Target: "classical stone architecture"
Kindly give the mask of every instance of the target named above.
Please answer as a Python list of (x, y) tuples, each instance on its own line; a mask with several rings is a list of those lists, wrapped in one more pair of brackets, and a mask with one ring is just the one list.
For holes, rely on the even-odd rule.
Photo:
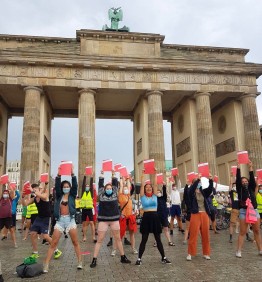
[(94, 30), (78, 30), (75, 38), (57, 38), (17, 35), (0, 35), (0, 173), (5, 173), (8, 119), (13, 116), (24, 116), (23, 135), (21, 158), (21, 181), (38, 179), (40, 173), (50, 171), (50, 157), (51, 127), (52, 119), (59, 117), (79, 117), (79, 177), (82, 178), (85, 165), (95, 165), (95, 118), (106, 118), (132, 119), (134, 124), (134, 164), (136, 180), (139, 180), (143, 159), (154, 158), (159, 171), (163, 171), (165, 158), (163, 136), (163, 119), (170, 121), (172, 126), (173, 164), (179, 168), (181, 179), (184, 184), (187, 172), (196, 171), (198, 162), (209, 162), (212, 172), (219, 175), (221, 183), (227, 184), (231, 165), (236, 163), (236, 150), (248, 150), (256, 168), (262, 168), (262, 153), (256, 104), (257, 90), (256, 80), (262, 73), (262, 65), (245, 62), (246, 49), (163, 44), (164, 36), (157, 34), (110, 32)]

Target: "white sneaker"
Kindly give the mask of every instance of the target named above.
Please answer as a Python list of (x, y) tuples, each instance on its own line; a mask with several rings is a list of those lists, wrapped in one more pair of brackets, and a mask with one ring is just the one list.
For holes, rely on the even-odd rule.
[(77, 267), (77, 269), (83, 269), (83, 262), (81, 261), (79, 261)]
[(236, 257), (241, 258), (242, 256), (241, 255), (241, 251), (237, 251), (236, 253)]
[(44, 263), (43, 266), (43, 273), (48, 273), (49, 267), (49, 265)]
[(138, 254), (138, 252), (136, 248), (133, 248), (133, 254)]
[(192, 259), (190, 254), (188, 254), (186, 258), (187, 261), (191, 261)]
[(113, 249), (111, 253), (111, 256), (115, 256), (116, 254), (116, 250)]
[(207, 260), (210, 260), (211, 259), (210, 256), (206, 255), (202, 256)]

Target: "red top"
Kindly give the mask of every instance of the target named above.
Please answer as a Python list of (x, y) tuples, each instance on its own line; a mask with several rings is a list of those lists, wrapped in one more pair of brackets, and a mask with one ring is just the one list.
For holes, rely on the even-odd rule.
[(0, 201), (0, 218), (7, 218), (12, 217), (12, 201), (9, 199), (5, 199), (1, 198)]

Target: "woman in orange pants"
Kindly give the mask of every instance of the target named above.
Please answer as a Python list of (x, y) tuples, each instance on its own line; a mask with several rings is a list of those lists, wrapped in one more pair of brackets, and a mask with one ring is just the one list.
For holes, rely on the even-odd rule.
[(202, 245), (203, 257), (208, 260), (210, 260), (210, 250), (209, 227), (209, 216), (210, 212), (208, 204), (207, 199), (212, 192), (213, 186), (213, 182), (211, 174), (209, 180), (209, 187), (203, 190), (200, 179), (201, 175), (199, 175), (198, 179), (195, 179), (192, 184), (189, 191), (189, 197), (191, 209), (191, 215), (189, 232), (190, 234), (188, 245), (188, 254), (186, 259), (191, 262), (191, 256), (196, 256), (197, 252), (197, 240), (200, 231), (202, 241)]

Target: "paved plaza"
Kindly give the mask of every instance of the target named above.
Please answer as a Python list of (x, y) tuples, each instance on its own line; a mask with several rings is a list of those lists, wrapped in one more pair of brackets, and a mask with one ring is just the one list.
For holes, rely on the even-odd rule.
[[(14, 248), (10, 238), (4, 241), (0, 241), (0, 256), (2, 263), (2, 269), (4, 278), (6, 282), (17, 281), (87, 281), (93, 282), (114, 281), (193, 281), (251, 281), (255, 282), (262, 281), (262, 257), (258, 255), (255, 244), (251, 242), (245, 242), (241, 260), (235, 257), (236, 240), (238, 236), (234, 235), (233, 245), (228, 242), (228, 231), (221, 231), (221, 233), (216, 235), (211, 231), (211, 248), (212, 246), (211, 260), (207, 261), (202, 258), (201, 253), (191, 261), (186, 261), (187, 246), (182, 244), (183, 239), (183, 235), (176, 229), (173, 236), (175, 247), (168, 246), (166, 239), (162, 237), (167, 257), (172, 261), (172, 265), (163, 265), (160, 260), (160, 256), (157, 249), (153, 247), (153, 236), (150, 236), (142, 261), (142, 266), (135, 266), (137, 255), (132, 254), (130, 246), (125, 246), (125, 251), (128, 258), (132, 261), (132, 265), (121, 265), (119, 253), (115, 257), (111, 257), (111, 247), (106, 247), (109, 237), (107, 237), (101, 249), (98, 259), (98, 264), (95, 269), (91, 269), (89, 265), (91, 261), (94, 245), (91, 240), (81, 244), (82, 252), (92, 252), (83, 256), (84, 267), (82, 271), (76, 269), (76, 259), (73, 247), (70, 239), (61, 238), (59, 248), (63, 251), (63, 255), (57, 260), (52, 260), (50, 266), (49, 273), (30, 279), (20, 279), (15, 274), (15, 267), (21, 263), (24, 257), (30, 255), (31, 251), (30, 238), (26, 241), (22, 241), (22, 235), (17, 232), (18, 249)], [(38, 261), (42, 263), (47, 251), (48, 246), (42, 245), (39, 239), (39, 249), (40, 257)], [(136, 236), (138, 248), (141, 237), (139, 233)], [(79, 225), (79, 239), (81, 230)]]

